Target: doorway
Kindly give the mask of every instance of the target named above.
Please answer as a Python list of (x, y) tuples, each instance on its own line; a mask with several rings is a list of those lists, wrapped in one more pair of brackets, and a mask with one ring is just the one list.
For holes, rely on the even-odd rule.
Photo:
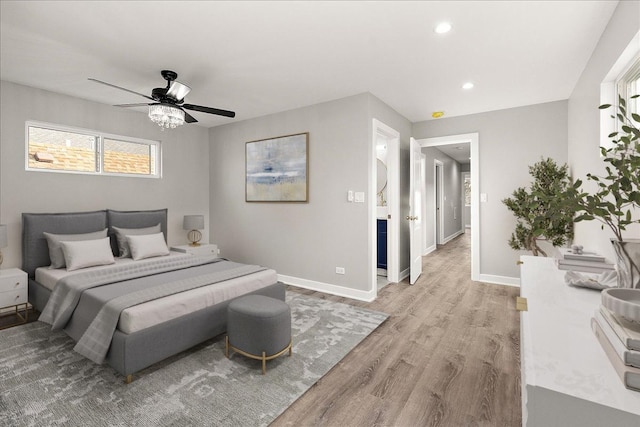
[(462, 197), (461, 203), (462, 209), (461, 213), (462, 217), (462, 222), (465, 229), (465, 232), (471, 228), (471, 176), (470, 172), (461, 172), (461, 179), (462, 187), (461, 191)]
[(370, 287), (373, 298), (377, 295), (377, 291), (389, 283), (395, 283), (399, 281), (399, 244), (400, 224), (399, 220), (400, 200), (400, 136), (399, 132), (376, 119), (373, 119), (372, 146), (370, 192), (377, 197), (370, 197), (371, 239), (370, 252), (371, 265), (370, 272)]
[[(470, 154), (470, 175), (471, 179), (470, 194), (471, 206), (470, 210), (471, 238), (471, 280), (479, 281), (480, 277), (480, 257), (479, 253), (480, 243), (480, 234), (479, 225), (480, 221), (479, 196), (479, 167), (480, 163), (479, 154), (479, 133), (471, 133), (469, 134), (464, 134), (441, 137), (420, 139), (416, 142), (422, 147), (438, 147), (465, 144), (469, 144)], [(433, 231), (434, 235), (432, 241), (435, 250), (436, 242), (439, 244), (445, 243), (450, 239), (442, 234), (445, 227), (443, 217), (443, 209), (451, 204), (448, 200), (445, 207), (443, 199), (442, 185), (438, 185), (440, 192), (439, 196), (434, 196), (435, 199), (439, 199), (439, 214), (432, 216), (433, 225), (424, 228)], [(436, 173), (438, 165), (434, 164), (434, 183), (438, 180), (442, 183), (442, 175)], [(460, 211), (454, 208), (448, 213), (449, 217), (455, 218), (460, 215)], [(435, 212), (432, 210), (427, 210), (427, 214)], [(439, 217), (441, 221), (436, 221), (435, 217)], [(441, 226), (437, 230), (439, 222)], [(436, 200), (434, 200), (434, 205), (436, 205)]]
[(436, 159), (434, 161), (434, 185), (435, 189), (433, 206), (435, 207), (435, 211), (433, 212), (434, 224), (434, 233), (436, 245), (443, 244), (444, 239), (443, 214), (443, 195), (444, 163)]

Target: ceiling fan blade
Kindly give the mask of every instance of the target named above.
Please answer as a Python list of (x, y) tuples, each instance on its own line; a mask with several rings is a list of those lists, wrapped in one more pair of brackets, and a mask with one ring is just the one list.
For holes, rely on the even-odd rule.
[(194, 123), (199, 122), (196, 119), (185, 111), (185, 122), (188, 123)]
[(171, 97), (177, 101), (181, 101), (191, 91), (190, 87), (176, 81), (173, 81), (170, 86), (166, 93), (167, 96)]
[(132, 104), (117, 104), (113, 106), (122, 107), (140, 107), (144, 106), (153, 105), (153, 103), (136, 103)]
[(195, 105), (189, 104), (184, 104), (180, 107), (190, 110), (201, 112), (218, 115), (232, 118), (235, 117), (235, 112), (231, 111), (218, 109), (214, 108)]
[(156, 101), (154, 99), (146, 95), (118, 86), (102, 81), (92, 78), (88, 78), (88, 80), (93, 81), (97, 83), (103, 84), (114, 88), (129, 92), (143, 97), (148, 99), (152, 101)]

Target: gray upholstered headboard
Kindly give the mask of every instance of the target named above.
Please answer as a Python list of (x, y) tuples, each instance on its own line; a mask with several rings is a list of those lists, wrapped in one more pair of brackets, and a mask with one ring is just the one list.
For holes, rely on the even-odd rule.
[[(51, 265), (47, 242), (42, 232), (48, 232), (58, 234), (73, 234), (93, 232), (109, 228), (109, 235), (113, 234), (111, 227), (136, 228), (148, 227), (160, 223), (166, 241), (167, 231), (167, 209), (145, 211), (123, 211), (105, 210), (90, 212), (66, 213), (22, 213), (23, 226), (22, 241), (22, 269), (28, 273), (29, 277), (34, 277), (36, 268)], [(113, 253), (117, 255), (117, 246), (114, 246), (114, 237), (112, 237), (112, 248), (116, 248)]]

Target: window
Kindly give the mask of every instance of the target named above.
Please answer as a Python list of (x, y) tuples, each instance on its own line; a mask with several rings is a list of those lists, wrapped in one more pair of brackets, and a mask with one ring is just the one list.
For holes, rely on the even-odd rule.
[(67, 128), (49, 124), (33, 122), (26, 122), (26, 170), (112, 175), (136, 176), (160, 178), (160, 161), (161, 157), (160, 142), (105, 134), (95, 131)]
[(631, 96), (636, 95), (640, 95), (640, 57), (638, 57), (628, 70), (620, 78), (617, 83), (618, 94), (625, 100), (627, 107), (627, 111), (629, 116), (633, 113), (640, 114), (640, 98), (631, 99)]
[(632, 99), (629, 98), (636, 94), (640, 94), (640, 30), (633, 38), (609, 71), (602, 82), (600, 90), (600, 104), (609, 104), (615, 106), (611, 108), (600, 110), (600, 146), (604, 148), (611, 148), (613, 144), (612, 140), (608, 135), (619, 130), (619, 122), (611, 115), (617, 113), (618, 95), (622, 96), (626, 103), (628, 116), (632, 113), (639, 113), (640, 107), (640, 98)]
[(464, 194), (465, 206), (471, 206), (471, 177), (469, 174), (465, 174), (467, 175), (464, 175)]

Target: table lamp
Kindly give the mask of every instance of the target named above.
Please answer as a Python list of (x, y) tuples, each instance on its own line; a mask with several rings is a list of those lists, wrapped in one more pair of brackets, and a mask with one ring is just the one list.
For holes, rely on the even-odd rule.
[(199, 230), (204, 229), (204, 215), (185, 215), (183, 221), (183, 230), (189, 230), (187, 235), (189, 242), (189, 246), (200, 246), (199, 242), (202, 238), (202, 234)]

